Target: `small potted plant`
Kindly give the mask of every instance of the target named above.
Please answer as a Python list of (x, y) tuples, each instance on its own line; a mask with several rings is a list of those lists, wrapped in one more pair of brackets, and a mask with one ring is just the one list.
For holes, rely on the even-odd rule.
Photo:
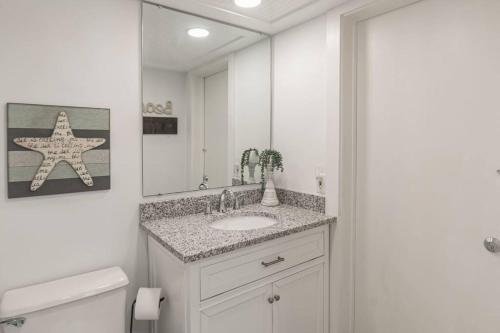
[(263, 186), (265, 186), (263, 197), (261, 204), (265, 206), (275, 206), (279, 205), (279, 201), (277, 196), (273, 179), (273, 173), (275, 170), (284, 171), (282, 156), (280, 152), (272, 149), (267, 149), (262, 152), (259, 159), (259, 163), (261, 167), (261, 178)]
[(256, 166), (259, 162), (259, 153), (257, 149), (253, 148), (248, 148), (250, 149), (247, 149), (242, 153), (240, 166), (241, 174), (241, 183), (245, 185), (244, 176), (244, 169), (247, 165), (249, 174), (249, 178), (247, 183), (250, 184), (256, 183), (255, 178), (255, 168)]

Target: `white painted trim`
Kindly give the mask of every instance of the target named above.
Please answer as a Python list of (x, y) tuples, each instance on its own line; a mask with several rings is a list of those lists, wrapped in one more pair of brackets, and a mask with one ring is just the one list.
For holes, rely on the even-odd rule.
[(228, 172), (227, 177), (227, 184), (232, 184), (233, 176), (233, 167), (236, 160), (235, 152), (236, 132), (235, 134), (236, 111), (236, 78), (235, 53), (233, 53), (228, 56), (228, 70), (228, 117), (227, 121), (228, 131), (228, 141), (227, 168)]
[(356, 121), (356, 78), (357, 40), (356, 27), (358, 22), (413, 4), (422, 0), (355, 0), (330, 12), (328, 16), (328, 47), (327, 56), (329, 60), (329, 73), (327, 88), (330, 97), (327, 101), (327, 106), (330, 111), (338, 108), (340, 117), (328, 116), (328, 133), (334, 133), (340, 129), (340, 145), (339, 164), (335, 165), (336, 147), (331, 144), (335, 141), (330, 138), (327, 147), (327, 170), (339, 170), (338, 192), (330, 188), (329, 184), (334, 185), (334, 181), (327, 182), (327, 213), (335, 212), (335, 205), (330, 201), (338, 196), (338, 223), (332, 231), (331, 296), (332, 318), (331, 333), (355, 333), (355, 282), (356, 214)]
[(271, 26), (269, 22), (264, 21), (213, 6), (206, 4), (202, 4), (196, 0), (146, 0), (147, 2), (156, 4), (171, 8), (180, 11), (188, 13), (221, 22), (264, 33), (269, 34), (271, 30)]
[(208, 63), (192, 69), (188, 73), (195, 76), (203, 77), (207, 77), (211, 76), (228, 69), (228, 64), (230, 60), (230, 56), (224, 56), (220, 58)]
[(275, 34), (305, 22), (323, 14), (334, 7), (341, 5), (350, 0), (317, 0), (306, 6), (302, 7), (274, 20), (265, 20), (259, 19), (212, 5), (205, 4), (201, 1), (195, 0), (147, 0), (148, 2), (157, 4), (181, 11), (187, 12), (196, 15), (238, 26), (267, 34)]

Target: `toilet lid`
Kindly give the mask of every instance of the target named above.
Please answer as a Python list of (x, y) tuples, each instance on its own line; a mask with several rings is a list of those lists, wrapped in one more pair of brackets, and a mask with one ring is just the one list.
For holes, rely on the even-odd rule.
[(129, 281), (126, 275), (120, 267), (114, 267), (106, 269), (74, 276), (44, 283), (11, 290), (5, 292), (0, 302), (0, 319), (10, 318), (49, 308), (107, 292), (128, 285)]

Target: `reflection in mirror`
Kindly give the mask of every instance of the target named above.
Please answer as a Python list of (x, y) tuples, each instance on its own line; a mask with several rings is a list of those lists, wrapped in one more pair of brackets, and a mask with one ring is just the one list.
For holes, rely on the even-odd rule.
[(271, 39), (266, 35), (179, 12), (143, 2), (143, 192), (144, 196), (255, 183), (260, 182), (260, 168), (256, 166), (259, 157), (258, 152), (270, 147), (271, 95)]

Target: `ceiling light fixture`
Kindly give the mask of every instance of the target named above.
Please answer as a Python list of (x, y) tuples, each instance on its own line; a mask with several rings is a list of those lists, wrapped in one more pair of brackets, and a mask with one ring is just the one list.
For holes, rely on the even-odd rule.
[(187, 31), (187, 32), (189, 36), (196, 38), (205, 38), (209, 36), (210, 34), (210, 33), (207, 29), (203, 28), (192, 28)]
[(262, 0), (234, 0), (234, 3), (238, 6), (244, 8), (253, 8), (258, 6), (261, 4)]

